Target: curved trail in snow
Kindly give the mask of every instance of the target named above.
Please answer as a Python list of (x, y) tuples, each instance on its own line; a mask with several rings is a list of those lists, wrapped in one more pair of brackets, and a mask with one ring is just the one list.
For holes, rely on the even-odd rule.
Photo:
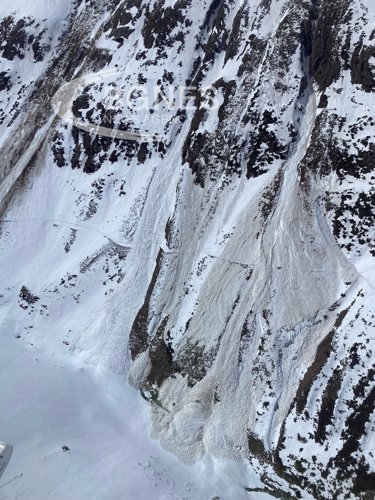
[(101, 230), (96, 227), (83, 224), (77, 224), (77, 223), (60, 219), (36, 218), (26, 218), (24, 219), (1, 219), (0, 223), (27, 223), (32, 222), (45, 223), (49, 223), (61, 225), (65, 225), (71, 229), (76, 230), (82, 229), (96, 232), (109, 240), (117, 245), (128, 249), (134, 246), (134, 244), (130, 242), (126, 242), (118, 240), (117, 238)]

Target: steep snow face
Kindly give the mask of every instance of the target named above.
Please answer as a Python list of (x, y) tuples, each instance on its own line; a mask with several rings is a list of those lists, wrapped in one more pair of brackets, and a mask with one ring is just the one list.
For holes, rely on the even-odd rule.
[[(42, 18), (38, 1), (27, 13), (2, 7), (1, 88), (2, 95), (0, 197), (1, 228), (0, 309), (3, 336), (12, 335), (43, 350), (126, 374), (152, 406), (153, 436), (185, 462), (195, 462), (205, 454), (251, 462), (262, 478), (265, 490), (288, 497), (318, 498), (373, 495), (375, 467), (371, 446), (374, 427), (374, 202), (374, 8), (370, 0), (305, 2), (296, 0), (218, 1), (189, 0), (169, 1), (91, 1), (59, 2)], [(136, 100), (140, 85), (153, 97), (147, 108), (124, 107), (124, 95)], [(87, 131), (100, 127), (113, 130), (113, 138)], [(137, 140), (121, 140), (120, 132), (135, 133)], [(179, 98), (182, 86), (184, 96), (193, 105), (185, 107)], [(164, 99), (170, 91), (175, 98), (171, 107)]]

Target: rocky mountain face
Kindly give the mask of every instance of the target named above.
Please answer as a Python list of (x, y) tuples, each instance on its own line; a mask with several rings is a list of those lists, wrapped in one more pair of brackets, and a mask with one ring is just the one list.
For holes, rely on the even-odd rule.
[[(0, 230), (1, 265), (0, 302), (2, 326), (22, 341), (81, 358), (82, 362), (101, 363), (125, 375), (152, 405), (154, 438), (183, 461), (194, 462), (205, 453), (246, 461), (260, 473), (266, 491), (279, 498), (375, 498), (374, 414), (375, 398), (375, 249), (374, 238), (375, 204), (374, 176), (375, 156), (375, 7), (372, 0), (67, 0), (44, 2), (33, 0), (27, 8), (15, 4), (0, 8), (1, 103)], [(139, 99), (140, 87), (158, 91), (147, 108), (124, 107), (124, 98)], [(123, 138), (120, 132), (135, 133), (137, 137)], [(99, 125), (111, 133), (98, 133)]]

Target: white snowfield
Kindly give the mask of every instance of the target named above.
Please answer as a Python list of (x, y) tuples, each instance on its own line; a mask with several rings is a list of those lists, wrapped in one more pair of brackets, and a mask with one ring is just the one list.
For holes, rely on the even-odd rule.
[(3, 17), (15, 13), (22, 16), (32, 16), (39, 20), (46, 20), (60, 23), (64, 19), (71, 8), (74, 0), (50, 0), (46, 2), (42, 0), (31, 0), (26, 2), (23, 0), (2, 1), (0, 4), (0, 16)]
[(0, 500), (151, 500), (211, 500), (215, 495), (225, 500), (268, 499), (268, 495), (247, 493), (244, 488), (261, 484), (253, 472), (233, 461), (206, 458), (193, 466), (184, 466), (174, 457), (161, 449), (149, 436), (149, 409), (137, 392), (129, 388), (124, 378), (99, 367), (91, 366), (66, 356), (57, 356), (22, 343), (6, 328), (2, 327), (0, 339), (0, 427), (2, 434), (14, 447), (13, 455), (4, 472), (4, 466), (10, 457), (12, 447), (0, 445)]

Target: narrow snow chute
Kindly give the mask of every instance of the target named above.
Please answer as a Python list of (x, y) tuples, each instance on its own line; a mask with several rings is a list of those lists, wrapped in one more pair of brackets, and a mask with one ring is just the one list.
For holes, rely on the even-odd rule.
[(11, 457), (13, 450), (13, 446), (10, 445), (0, 441), (0, 477), (1, 477)]

